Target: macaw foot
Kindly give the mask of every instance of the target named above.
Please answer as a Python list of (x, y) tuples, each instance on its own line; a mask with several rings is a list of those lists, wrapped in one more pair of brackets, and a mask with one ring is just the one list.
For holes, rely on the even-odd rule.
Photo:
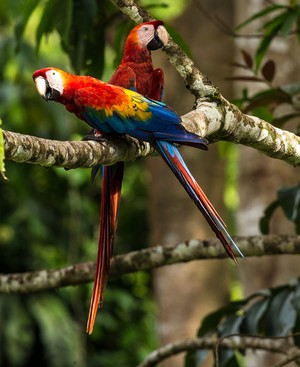
[(88, 134), (81, 139), (83, 141), (89, 141), (89, 140), (101, 142), (105, 140), (106, 140), (104, 135), (102, 133), (95, 129), (92, 129)]

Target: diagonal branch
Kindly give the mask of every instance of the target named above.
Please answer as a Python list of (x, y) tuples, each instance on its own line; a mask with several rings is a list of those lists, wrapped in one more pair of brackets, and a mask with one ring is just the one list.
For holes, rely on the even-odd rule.
[[(119, 276), (123, 274), (145, 270), (153, 269), (162, 266), (202, 259), (221, 259), (228, 258), (221, 245), (217, 239), (204, 240), (206, 241), (193, 240), (175, 245), (153, 247), (121, 255), (115, 256), (112, 261), (111, 272), (111, 276)], [(77, 264), (56, 270), (44, 270), (24, 273), (6, 274), (0, 275), (0, 293), (27, 293), (86, 283), (92, 281), (94, 277), (95, 264), (91, 262), (85, 263)], [(246, 257), (280, 254), (300, 254), (300, 236), (284, 235), (269, 235), (267, 236), (239, 237), (235, 238), (237, 244)]]

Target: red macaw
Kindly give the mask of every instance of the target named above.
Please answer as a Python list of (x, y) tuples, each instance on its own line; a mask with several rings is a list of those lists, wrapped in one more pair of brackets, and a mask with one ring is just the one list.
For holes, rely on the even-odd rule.
[[(125, 42), (123, 56), (120, 64), (111, 78), (108, 83), (137, 91), (139, 93), (149, 98), (156, 100), (162, 100), (164, 82), (163, 71), (160, 69), (154, 69), (152, 64), (151, 51), (158, 49), (167, 44), (168, 36), (162, 21), (152, 21), (140, 24), (133, 28), (129, 34)], [(105, 288), (108, 278), (110, 265), (116, 232), (118, 211), (120, 199), (124, 167), (124, 162), (118, 162), (111, 166), (102, 166), (102, 186), (98, 248), (95, 277), (87, 325), (87, 331), (90, 335), (93, 329), (96, 316), (99, 305), (103, 302)], [(92, 177), (94, 177), (99, 167), (95, 166), (92, 171)], [(98, 133), (91, 138), (97, 140)]]
[(235, 260), (235, 256), (231, 246), (243, 257), (243, 255), (227, 231), (224, 223), (189, 171), (174, 143), (186, 145), (207, 150), (207, 140), (186, 130), (181, 123), (180, 117), (170, 108), (161, 102), (151, 100), (131, 90), (108, 84), (94, 78), (86, 76), (77, 76), (55, 68), (49, 67), (34, 72), (33, 79), (40, 95), (46, 100), (53, 100), (64, 105), (68, 111), (73, 113), (92, 127), (103, 134), (127, 134), (139, 140), (146, 141), (153, 145), (162, 156), (204, 216), (214, 232), (221, 242), (229, 256)]

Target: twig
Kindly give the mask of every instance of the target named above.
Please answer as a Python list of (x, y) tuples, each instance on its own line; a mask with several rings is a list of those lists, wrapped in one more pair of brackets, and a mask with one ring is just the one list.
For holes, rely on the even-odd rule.
[[(202, 338), (189, 339), (166, 345), (156, 350), (147, 356), (146, 359), (137, 367), (151, 367), (161, 362), (165, 359), (180, 353), (200, 349), (208, 349), (213, 350), (218, 342), (218, 340), (214, 337), (204, 337)], [(290, 348), (296, 348), (289, 344), (286, 340), (280, 339), (266, 338), (251, 336), (233, 335), (235, 336), (229, 336), (225, 339), (222, 339), (219, 343), (220, 348), (231, 349), (260, 349), (275, 353), (286, 354)]]

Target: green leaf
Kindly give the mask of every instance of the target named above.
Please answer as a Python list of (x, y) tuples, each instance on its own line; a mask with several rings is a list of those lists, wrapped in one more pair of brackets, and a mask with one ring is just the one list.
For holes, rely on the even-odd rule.
[[(244, 315), (242, 315), (230, 314), (225, 320), (223, 324), (219, 327), (219, 331), (218, 335), (219, 337), (223, 337), (227, 335), (240, 334), (240, 327), (244, 319)], [(219, 351), (219, 366), (222, 367), (229, 366), (233, 366), (237, 365), (237, 364), (234, 351), (229, 349), (228, 350), (222, 349), (220, 350)]]
[(18, 19), (15, 26), (15, 36), (17, 41), (18, 47), (29, 19), (31, 15), (37, 6), (40, 2), (40, 0), (27, 0), (21, 2), (21, 7), (20, 11), (21, 17), (20, 15)]
[(40, 43), (43, 36), (48, 34), (52, 32), (55, 28), (56, 22), (56, 17), (58, 13), (59, 15), (59, 0), (49, 0), (46, 4), (39, 24), (36, 33), (36, 50), (38, 53), (39, 49)]
[(296, 231), (299, 235), (300, 231), (300, 184), (297, 185), (292, 187), (287, 188), (283, 188), (278, 191), (278, 199), (279, 203), (288, 219), (294, 222), (296, 227)]
[(265, 107), (271, 104), (290, 103), (291, 99), (289, 96), (280, 89), (276, 88), (272, 89), (269, 89), (258, 93), (249, 98), (249, 104), (242, 111), (246, 113), (253, 110), (255, 108), (265, 106)]
[[(0, 173), (3, 179), (6, 180), (7, 180), (7, 177), (5, 175), (5, 170), (6, 172), (4, 160), (5, 158), (4, 143), (4, 139), (2, 130), (0, 127)], [(0, 126), (2, 125), (2, 121), (0, 117)]]
[(295, 26), (299, 17), (299, 6), (296, 6), (287, 11), (287, 14), (285, 19), (279, 31), (279, 34), (284, 37), (285, 37), (291, 33), (293, 26)]
[(270, 82), (274, 79), (276, 68), (274, 61), (270, 60), (268, 60), (263, 66), (261, 72), (265, 79)]
[(285, 9), (288, 7), (281, 5), (277, 4), (273, 4), (275, 5), (270, 6), (255, 14), (242, 23), (236, 27), (236, 30), (239, 30), (244, 27), (248, 24), (274, 11), (281, 10), (281, 9)]
[(42, 296), (41, 294), (37, 297), (32, 297), (31, 302), (27, 304), (30, 308), (33, 316), (36, 320), (44, 347), (48, 354), (47, 356), (50, 366), (56, 367), (78, 365), (79, 366), (83, 364), (83, 360), (80, 335), (76, 325), (72, 320), (66, 307), (56, 296), (48, 294)]
[(283, 13), (274, 18), (270, 21), (268, 22), (264, 25), (265, 33), (262, 39), (256, 52), (255, 59), (255, 68), (256, 72), (257, 72), (264, 57), (268, 48), (269, 48), (270, 44), (282, 26), (283, 23), (286, 17), (286, 13)]
[(277, 199), (276, 201), (272, 202), (265, 210), (263, 216), (260, 220), (259, 222), (260, 230), (262, 234), (269, 234), (269, 227), (271, 218), (275, 210), (279, 207), (279, 203)]
[(264, 315), (267, 308), (269, 302), (268, 298), (264, 298), (257, 301), (249, 308), (245, 314), (245, 317), (242, 324), (241, 329), (242, 333), (245, 334), (251, 335), (255, 335), (259, 334), (260, 330), (260, 325), (259, 325)]
[(264, 322), (265, 332), (267, 336), (285, 336), (292, 330), (294, 326), (296, 321), (297, 313), (293, 304), (294, 293), (294, 289), (290, 287), (278, 287), (273, 290), (275, 295), (271, 297), (269, 306), (266, 312), (266, 316)]
[(202, 336), (209, 335), (216, 331), (217, 328), (223, 318), (238, 311), (241, 307), (247, 303), (247, 300), (239, 300), (241, 301), (232, 302), (227, 305), (216, 311), (211, 313), (204, 318), (200, 327), (197, 333), (197, 336), (201, 337)]

